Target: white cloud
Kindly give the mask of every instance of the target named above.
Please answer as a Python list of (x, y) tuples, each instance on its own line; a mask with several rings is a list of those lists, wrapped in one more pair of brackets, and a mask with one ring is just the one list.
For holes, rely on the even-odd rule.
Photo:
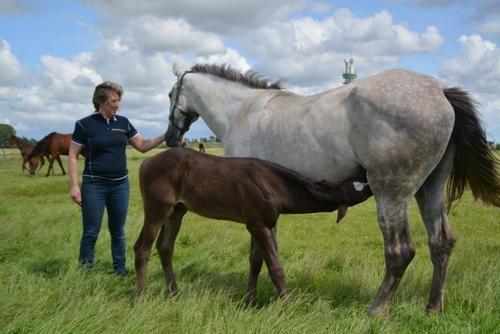
[(481, 36), (473, 34), (469, 36), (462, 35), (458, 40), (462, 47), (461, 51), (454, 57), (443, 62), (440, 68), (440, 74), (448, 83), (463, 85), (484, 93), (497, 94), (500, 90), (500, 53), (495, 44), (488, 40), (484, 40)]
[(477, 24), (476, 28), (479, 32), (491, 37), (495, 38), (499, 38), (500, 36), (500, 15), (499, 18), (498, 18), (494, 20), (484, 21)]
[(166, 51), (180, 53), (188, 51), (204, 55), (220, 52), (224, 50), (224, 44), (220, 38), (214, 34), (193, 30), (189, 23), (181, 18), (173, 19), (161, 19), (148, 15), (137, 19), (128, 24), (124, 30), (124, 42), (130, 46), (148, 52)]
[[(481, 102), (481, 111), (484, 117), (485, 122), (488, 126), (487, 133), (491, 134), (495, 133), (500, 134), (500, 98), (498, 92), (500, 92), (500, 51), (493, 42), (483, 39), (481, 36), (473, 34), (468, 36), (461, 36), (458, 40), (462, 47), (459, 53), (454, 57), (443, 62), (440, 68), (440, 77), (451, 86), (454, 85), (459, 86), (474, 93), (476, 100)], [(492, 138), (493, 139), (500, 142), (500, 137)]]
[(88, 101), (89, 91), (91, 89), (102, 80), (101, 76), (94, 70), (91, 63), (92, 57), (90, 53), (82, 53), (74, 57), (68, 59), (46, 55), (42, 56), (41, 61), (41, 81), (43, 84), (43, 90), (50, 93), (57, 101), (64, 102), (69, 102), (84, 103)]
[(321, 19), (306, 17), (287, 22), (275, 23), (256, 30), (251, 34), (249, 40), (242, 44), (245, 52), (253, 58), (259, 60), (256, 66), (260, 70), (276, 78), (287, 77), (292, 85), (299, 85), (304, 87), (317, 86), (331, 83), (332, 79), (339, 83), (336, 78), (342, 71), (344, 66), (343, 59), (351, 55), (355, 58), (358, 69), (362, 70), (365, 76), (389, 65), (395, 65), (401, 56), (414, 53), (429, 53), (438, 52), (443, 40), (437, 28), (430, 26), (422, 33), (412, 31), (402, 24), (395, 24), (390, 13), (386, 11), (379, 12), (370, 17), (362, 19), (357, 18), (347, 9), (341, 9), (334, 12), (332, 16)]
[(210, 31), (225, 34), (250, 29), (279, 20), (285, 19), (289, 14), (304, 8), (307, 4), (307, 0), (259, 0), (245, 1), (223, 0), (214, 1), (210, 0), (186, 0), (146, 1), (139, 4), (134, 0), (109, 0), (105, 1), (95, 0), (86, 0), (85, 2), (111, 15), (129, 19), (144, 15), (154, 15), (159, 18), (182, 18), (198, 29), (204, 31)]
[(251, 67), (248, 63), (245, 58), (240, 55), (237, 51), (231, 48), (227, 48), (224, 53), (216, 54), (211, 55), (207, 57), (196, 57), (196, 63), (205, 63), (226, 64), (231, 65), (231, 67), (237, 70), (244, 72), (251, 69)]
[(11, 52), (11, 48), (8, 42), (4, 40), (0, 39), (0, 86), (15, 86), (23, 80), (26, 73), (14, 54)]

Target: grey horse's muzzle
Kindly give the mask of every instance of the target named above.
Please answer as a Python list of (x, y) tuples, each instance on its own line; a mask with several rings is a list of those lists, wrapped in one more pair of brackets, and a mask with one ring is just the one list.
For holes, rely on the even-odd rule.
[(167, 131), (165, 135), (165, 142), (168, 147), (176, 147), (180, 146), (182, 138), (182, 134), (180, 130), (173, 127), (172, 124), (169, 124)]

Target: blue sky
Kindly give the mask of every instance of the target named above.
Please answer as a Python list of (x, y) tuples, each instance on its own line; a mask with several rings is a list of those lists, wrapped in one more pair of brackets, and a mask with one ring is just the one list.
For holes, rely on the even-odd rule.
[[(298, 0), (252, 1), (223, 0), (148, 1), (119, 0), (53, 1), (22, 1), (0, 0), (0, 123), (8, 123), (16, 128), (18, 135), (39, 139), (51, 131), (71, 132), (76, 119), (83, 117), (92, 111), (90, 100), (94, 85), (106, 79), (119, 82), (125, 89), (121, 112), (132, 120), (141, 133), (147, 138), (165, 131), (169, 101), (167, 95), (175, 79), (170, 70), (174, 61), (186, 69), (197, 62), (225, 62), (243, 71), (253, 68), (272, 80), (284, 77), (288, 79), (287, 88), (301, 94), (311, 94), (341, 85), (344, 58), (352, 54), (360, 78), (388, 68), (401, 67), (437, 77), (449, 85), (458, 85), (472, 92), (480, 104), (489, 139), (500, 142), (500, 56), (498, 48), (500, 37), (500, 2), (494, 1), (443, 0), (317, 1)], [(210, 136), (210, 131), (200, 120), (192, 128), (187, 137)]]

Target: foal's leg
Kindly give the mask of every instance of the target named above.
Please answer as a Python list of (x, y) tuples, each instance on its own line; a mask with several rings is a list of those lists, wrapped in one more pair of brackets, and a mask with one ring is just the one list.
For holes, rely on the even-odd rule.
[[(248, 283), (247, 288), (247, 304), (255, 304), (256, 296), (256, 292), (258, 279), (264, 259), (264, 254), (262, 250), (258, 245), (253, 237), (251, 237), (250, 262), (250, 271)], [(277, 230), (276, 226), (271, 228), (273, 243), (279, 260), (278, 244), (276, 238)]]
[(162, 224), (171, 212), (172, 208), (170, 207), (149, 207), (145, 212), (144, 224), (139, 237), (134, 246), (135, 255), (136, 283), (137, 295), (141, 294), (144, 290), (145, 286), (145, 279), (146, 269), (153, 243), (156, 238)]
[(284, 297), (286, 294), (285, 275), (283, 267), (279, 260), (274, 241), (273, 235), (270, 228), (269, 228), (263, 224), (257, 224), (247, 223), (246, 227), (251, 234), (253, 239), (261, 250), (262, 250), (267, 267), (272, 281), (275, 286), (278, 297)]
[(251, 245), (249, 263), (250, 261), (250, 270), (248, 282), (247, 287), (247, 294), (246, 298), (248, 304), (255, 304), (256, 298), (256, 293), (258, 277), (260, 273), (264, 259), (264, 254), (262, 250), (258, 245), (255, 239), (251, 236)]
[(426, 308), (428, 312), (441, 312), (443, 308), (443, 297), (448, 265), (452, 249), (455, 243), (455, 239), (448, 224), (448, 220), (445, 208), (444, 193), (444, 188), (452, 166), (453, 156), (453, 147), (449, 147), (440, 163), (427, 179), (417, 193), (416, 197), (428, 236), (428, 241), (432, 263), (434, 268), (431, 288), (429, 300)]
[(384, 242), (386, 269), (385, 276), (376, 296), (369, 310), (369, 315), (374, 315), (385, 312), (394, 296), (398, 286), (407, 267), (415, 255), (415, 250), (411, 240), (408, 224), (408, 215), (409, 199), (405, 198), (392, 198), (379, 195), (376, 199), (379, 225), (383, 235)]
[(156, 246), (161, 262), (167, 286), (171, 294), (175, 295), (177, 293), (178, 289), (176, 282), (172, 264), (172, 258), (174, 250), (175, 241), (181, 226), (182, 220), (187, 211), (186, 207), (182, 204), (177, 204), (174, 208), (174, 212), (164, 224), (161, 229), (159, 238), (157, 239)]

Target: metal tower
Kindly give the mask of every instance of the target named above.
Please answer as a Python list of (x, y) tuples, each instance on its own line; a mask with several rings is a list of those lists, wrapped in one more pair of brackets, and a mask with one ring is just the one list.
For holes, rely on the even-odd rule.
[(348, 84), (354, 80), (356, 79), (357, 75), (353, 65), (354, 60), (351, 58), (344, 60), (345, 64), (345, 71), (342, 76), (343, 76), (344, 80), (343, 84)]

